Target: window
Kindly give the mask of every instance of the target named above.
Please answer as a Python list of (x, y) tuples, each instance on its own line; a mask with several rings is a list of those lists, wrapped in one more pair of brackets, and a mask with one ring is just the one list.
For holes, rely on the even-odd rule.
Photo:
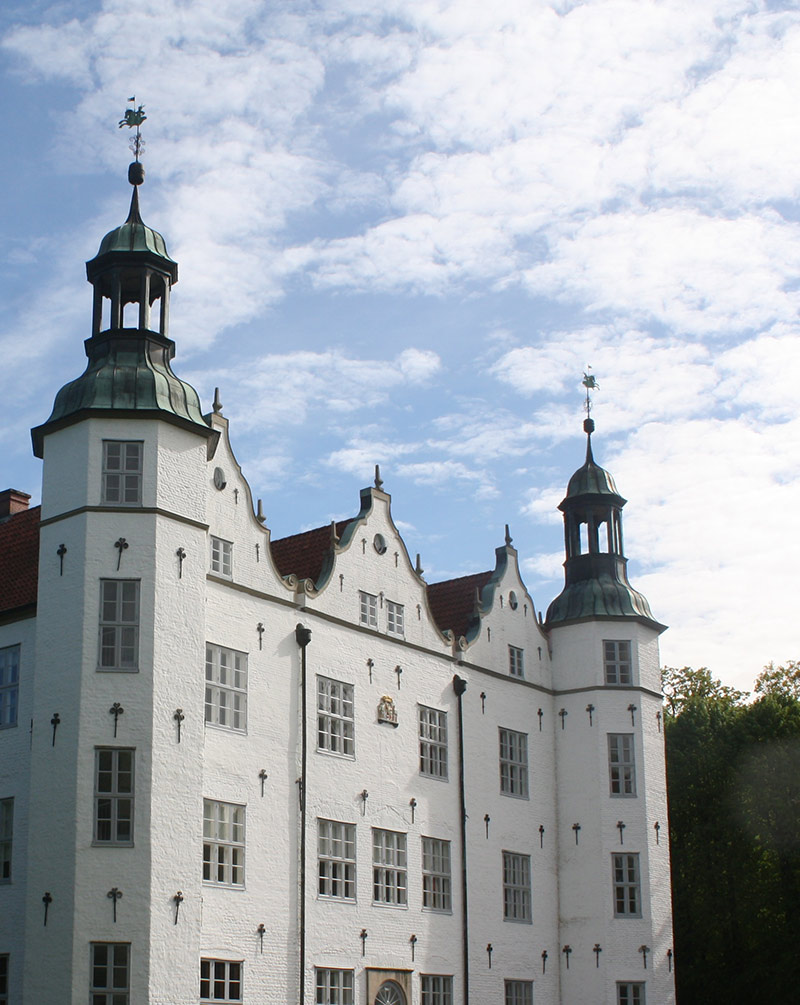
[(124, 670), (137, 670), (138, 664), (139, 582), (135, 580), (100, 580), (101, 603), (100, 622), (100, 654), (99, 665), (101, 669)]
[(355, 825), (328, 820), (318, 819), (318, 892), (320, 896), (346, 900), (355, 900), (356, 857), (355, 842)]
[(111, 505), (141, 505), (143, 442), (103, 441), (102, 502)]
[(9, 954), (0, 954), (0, 1005), (8, 1005), (9, 1001)]
[(418, 706), (419, 720), (419, 739), (420, 773), (427, 776), (446, 779), (448, 775), (447, 752), (447, 716), (446, 712), (423, 706)]
[(247, 654), (210, 644), (206, 645), (205, 689), (205, 722), (242, 732), (246, 727), (247, 695)]
[(354, 970), (316, 968), (316, 1005), (354, 1005)]
[(631, 797), (636, 795), (634, 751), (634, 734), (608, 734), (610, 792), (612, 796), (618, 796)]
[(508, 646), (509, 656), (509, 675), (521, 678), (524, 677), (524, 649), (510, 645)]
[(353, 687), (348, 684), (323, 677), (317, 677), (318, 705), (318, 749), (349, 756), (354, 756), (354, 710)]
[(533, 1005), (533, 981), (511, 980), (505, 980), (505, 1005)]
[(235, 962), (212, 959), (200, 959), (200, 998), (202, 1002), (242, 1002), (242, 961)]
[(360, 624), (368, 627), (377, 628), (377, 597), (361, 591), (359, 592), (360, 606)]
[(452, 910), (451, 890), (450, 841), (423, 836), (422, 846), (423, 909), (448, 912)]
[(631, 658), (631, 641), (605, 640), (603, 643), (604, 655), (605, 684), (612, 684), (630, 685), (632, 681)]
[(421, 1005), (452, 1005), (453, 999), (453, 978), (449, 976), (429, 975), (421, 975)]
[(232, 551), (233, 545), (231, 542), (211, 536), (211, 571), (228, 578), (232, 578)]
[(645, 1005), (645, 984), (642, 982), (619, 982), (617, 985), (617, 1005)]
[(130, 1005), (130, 945), (126, 943), (91, 943), (91, 1005)]
[(404, 609), (403, 605), (389, 601), (387, 601), (387, 631), (392, 634), (400, 635), (404, 635)]
[(13, 829), (13, 816), (14, 802), (13, 798), (0, 799), (0, 883), (10, 882), (12, 878), (12, 851)]
[(387, 830), (373, 829), (373, 902), (405, 907), (407, 901), (407, 857), (406, 834)]
[(519, 922), (531, 922), (532, 918), (531, 903), (531, 889), (530, 856), (511, 852), (503, 852), (503, 896), (504, 920)]
[(204, 806), (203, 880), (214, 884), (228, 886), (244, 886), (244, 876), (245, 806), (205, 799)]
[(527, 798), (529, 794), (528, 777), (527, 734), (500, 727), (499, 732), (499, 749), (500, 787), (501, 793), (522, 798)]
[(374, 999), (374, 1005), (406, 1005), (406, 997), (401, 988), (395, 981), (389, 980), (382, 983)]
[(615, 917), (641, 917), (641, 909), (639, 865), (639, 854), (612, 854), (613, 866), (614, 908)]
[(0, 728), (16, 725), (18, 716), (18, 698), (20, 649), (19, 645), (0, 649)]
[(133, 845), (134, 777), (134, 750), (117, 748), (95, 748), (95, 818), (94, 839), (96, 843), (116, 845)]

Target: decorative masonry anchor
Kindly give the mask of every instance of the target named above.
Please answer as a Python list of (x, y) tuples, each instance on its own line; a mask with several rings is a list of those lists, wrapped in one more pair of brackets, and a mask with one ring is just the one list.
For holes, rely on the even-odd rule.
[(634, 704), (629, 704), (627, 709), (630, 713), (631, 717), (631, 722), (632, 726), (635, 726), (635, 713), (638, 707)]
[(369, 682), (372, 683), (372, 673), (374, 665), (374, 662), (370, 657), (366, 662), (368, 670), (369, 676)]
[(487, 812), (484, 817), (485, 829), (485, 835), (488, 840), (489, 834), (489, 825), (491, 820), (490, 816)]
[(260, 561), (260, 546), (259, 542), (256, 542), (255, 544), (256, 562), (259, 563)]
[(602, 952), (602, 948), (599, 943), (595, 943), (592, 950), (595, 954), (596, 958), (596, 968), (599, 968), (599, 961), (600, 953)]
[(180, 743), (181, 741), (181, 725), (185, 718), (182, 708), (177, 708), (173, 716), (174, 721), (177, 723), (177, 742)]
[(539, 724), (539, 730), (541, 733), (542, 729), (543, 709), (538, 707), (537, 713)]
[(45, 927), (47, 926), (48, 914), (49, 905), (53, 902), (53, 898), (48, 890), (42, 898), (44, 905), (44, 919), (43, 923)]
[(491, 969), (492, 967), (492, 958), (493, 948), (491, 943), (487, 943), (486, 950), (488, 958), (488, 968)]
[(658, 731), (660, 734), (662, 731), (662, 714), (661, 710), (656, 711), (656, 716)]
[(624, 822), (620, 820), (617, 822), (616, 826), (619, 831), (620, 837), (620, 845), (624, 844), (623, 836), (623, 832), (626, 826)]
[(113, 887), (107, 894), (107, 897), (112, 900), (113, 906), (113, 923), (116, 923), (117, 919), (117, 901), (122, 898), (123, 894), (117, 887)]
[(545, 826), (540, 824), (538, 829), (540, 840), (540, 848), (543, 848), (543, 840), (545, 832)]
[(415, 811), (417, 803), (416, 799), (412, 797), (410, 801), (409, 800), (409, 804), (411, 811), (411, 823), (414, 824), (415, 820)]
[(264, 791), (265, 781), (268, 777), (268, 774), (266, 770), (262, 768), (259, 773), (259, 777), (261, 784), (261, 797), (264, 798)]
[(659, 822), (660, 821), (656, 821), (653, 826), (656, 836), (656, 840), (657, 846), (660, 842), (659, 839), (661, 826)]
[(546, 972), (546, 965), (548, 957), (548, 953), (547, 950), (543, 950), (541, 954), (542, 964), (542, 973), (545, 974)]
[(480, 695), (482, 714), (485, 714), (485, 704), (487, 696), (485, 692), (481, 692)]
[(398, 690), (400, 690), (401, 684), (401, 677), (403, 670), (401, 666), (397, 665), (394, 669), (394, 671), (397, 676), (397, 684)]
[(368, 789), (367, 791), (365, 787), (359, 795), (362, 801), (362, 816), (365, 816), (366, 808), (366, 803), (369, 796)]
[(121, 537), (113, 544), (118, 550), (118, 557), (117, 570), (119, 570), (121, 565), (121, 559), (123, 551), (128, 549), (129, 546), (125, 538)]
[(411, 961), (414, 962), (415, 958), (415, 950), (416, 944), (418, 940), (416, 935), (412, 934), (409, 939), (409, 941), (411, 948)]
[(263, 923), (260, 923), (257, 929), (257, 933), (259, 937), (260, 943), (260, 953), (263, 954), (263, 943), (265, 931), (265, 926)]
[(565, 726), (565, 719), (568, 714), (567, 709), (561, 708), (558, 713), (561, 719), (561, 729), (564, 730)]
[(183, 578), (182, 577), (182, 573), (183, 563), (187, 556), (187, 554), (183, 547), (179, 547), (176, 551), (176, 555), (178, 559), (179, 565), (179, 579)]
[(562, 949), (562, 953), (565, 955), (566, 963), (566, 969), (569, 970), (570, 958), (571, 952), (572, 954), (572, 949), (570, 945), (566, 944)]
[(581, 829), (581, 825), (578, 823), (574, 823), (572, 826), (575, 835), (575, 839), (576, 847), (579, 843), (579, 833)]
[(60, 560), (60, 576), (63, 576), (64, 561), (64, 557), (66, 554), (68, 549), (64, 543), (61, 543), (58, 548), (56, 553)]
[(593, 713), (595, 710), (595, 706), (592, 704), (588, 704), (586, 707), (586, 711), (588, 714), (590, 727), (594, 726), (593, 725)]
[(172, 899), (174, 901), (175, 905), (174, 925), (177, 925), (178, 923), (179, 912), (181, 903), (184, 901), (184, 896), (181, 890), (178, 890)]
[(359, 937), (362, 943), (362, 957), (366, 956), (365, 955), (365, 949), (366, 941), (368, 937), (368, 933), (366, 929), (362, 927)]
[(673, 951), (670, 947), (667, 951), (668, 972), (672, 973), (673, 955)]
[(55, 712), (52, 717), (50, 721), (53, 728), (52, 741), (52, 746), (55, 747), (56, 732), (57, 728), (61, 721), (59, 713)]
[(114, 702), (109, 711), (110, 714), (114, 716), (114, 738), (117, 738), (118, 724), (118, 720), (120, 715), (124, 714), (124, 709), (119, 702)]
[(638, 951), (642, 954), (643, 962), (643, 968), (647, 970), (647, 956), (651, 949), (646, 945), (640, 946)]
[(265, 630), (263, 622), (259, 622), (256, 627), (256, 629), (258, 636), (258, 640), (259, 650), (263, 650), (263, 635)]

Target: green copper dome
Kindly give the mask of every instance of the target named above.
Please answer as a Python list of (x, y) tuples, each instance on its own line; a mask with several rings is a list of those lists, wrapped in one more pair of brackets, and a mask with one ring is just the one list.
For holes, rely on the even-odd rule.
[(97, 257), (113, 252), (148, 252), (164, 259), (170, 263), (174, 262), (167, 253), (166, 243), (162, 235), (144, 224), (140, 218), (134, 219), (129, 218), (124, 224), (106, 234), (101, 242)]

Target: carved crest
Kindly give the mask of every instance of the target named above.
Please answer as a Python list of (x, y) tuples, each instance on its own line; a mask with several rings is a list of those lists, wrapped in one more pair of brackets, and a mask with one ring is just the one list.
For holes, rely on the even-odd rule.
[(396, 726), (398, 725), (397, 712), (392, 697), (387, 695), (383, 695), (378, 705), (377, 712), (378, 722), (384, 722)]

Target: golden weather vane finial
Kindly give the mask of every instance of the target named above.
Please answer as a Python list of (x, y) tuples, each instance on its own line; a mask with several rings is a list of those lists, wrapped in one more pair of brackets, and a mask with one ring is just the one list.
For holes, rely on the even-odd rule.
[(582, 383), (586, 390), (586, 396), (584, 406), (588, 418), (591, 414), (592, 402), (589, 392), (599, 390), (599, 385), (594, 375), (589, 373), (592, 368), (590, 365), (587, 365), (587, 372), (584, 371)]
[(133, 106), (125, 110), (124, 118), (119, 121), (118, 127), (122, 128), (127, 125), (130, 128), (136, 128), (136, 134), (131, 138), (130, 145), (131, 149), (137, 162), (143, 153), (145, 142), (140, 133), (140, 127), (147, 117), (144, 111), (144, 107), (141, 103), (137, 108), (135, 96), (128, 98), (128, 102)]

